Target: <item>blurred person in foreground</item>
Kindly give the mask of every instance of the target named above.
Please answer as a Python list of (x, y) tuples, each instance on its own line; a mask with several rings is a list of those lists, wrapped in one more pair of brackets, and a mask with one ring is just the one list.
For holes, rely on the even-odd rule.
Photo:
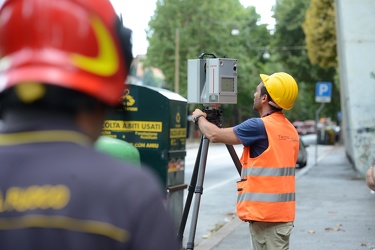
[(373, 191), (375, 191), (375, 164), (374, 162), (373, 166), (368, 169), (366, 173), (366, 183), (369, 188)]
[(0, 249), (56, 249), (142, 249), (177, 250), (178, 246), (174, 224), (164, 205), (162, 188), (156, 176), (147, 171), (124, 163), (94, 149), (93, 145), (101, 133), (103, 122), (108, 111), (120, 104), (130, 64), (132, 60), (131, 31), (123, 27), (109, 0), (5, 0), (0, 3), (0, 104), (4, 125), (0, 133)]
[(243, 221), (248, 222), (252, 241), (253, 249), (258, 250), (264, 250), (289, 249), (289, 241), (295, 217), (295, 169), (299, 148), (299, 137), (295, 128), (285, 116), (281, 110), (291, 110), (298, 94), (298, 86), (293, 77), (283, 72), (278, 72), (271, 75), (260, 74), (261, 81), (255, 90), (253, 109), (259, 113), (260, 118), (251, 118), (236, 126), (228, 128), (220, 128), (206, 119), (207, 114), (197, 108), (192, 114), (193, 120), (198, 125), (200, 130), (211, 142), (232, 145), (243, 144), (244, 148), (240, 161), (242, 165), (241, 180), (237, 182), (238, 189), (237, 208), (237, 215)]

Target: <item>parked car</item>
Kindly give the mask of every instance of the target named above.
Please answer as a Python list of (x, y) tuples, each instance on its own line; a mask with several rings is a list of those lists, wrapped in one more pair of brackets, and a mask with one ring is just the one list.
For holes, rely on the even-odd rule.
[(306, 131), (307, 134), (316, 134), (316, 122), (313, 120), (306, 120), (304, 123), (304, 124)]
[(299, 152), (296, 164), (296, 168), (302, 168), (306, 166), (307, 164), (308, 153), (307, 152), (306, 147), (308, 147), (308, 145), (307, 145), (303, 142), (301, 138), (299, 138), (300, 148), (299, 147)]
[(292, 123), (293, 125), (296, 129), (299, 135), (304, 135), (306, 134), (306, 130), (304, 122), (300, 121), (296, 121)]

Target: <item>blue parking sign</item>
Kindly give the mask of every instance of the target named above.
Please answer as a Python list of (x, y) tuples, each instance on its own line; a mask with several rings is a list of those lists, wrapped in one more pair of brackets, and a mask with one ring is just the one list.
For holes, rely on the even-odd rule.
[(315, 100), (316, 102), (327, 103), (331, 102), (331, 98), (332, 86), (331, 82), (317, 82), (316, 87), (316, 93)]

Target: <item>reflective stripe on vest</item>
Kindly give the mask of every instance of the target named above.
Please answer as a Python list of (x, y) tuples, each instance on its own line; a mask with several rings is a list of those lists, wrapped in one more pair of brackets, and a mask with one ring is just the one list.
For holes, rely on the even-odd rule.
[(264, 202), (284, 202), (295, 201), (295, 193), (277, 194), (257, 193), (245, 193), (238, 195), (237, 202), (249, 201)]
[(242, 172), (241, 174), (242, 178), (246, 179), (247, 176), (294, 176), (295, 174), (295, 168), (293, 167), (287, 167), (285, 168), (242, 168)]

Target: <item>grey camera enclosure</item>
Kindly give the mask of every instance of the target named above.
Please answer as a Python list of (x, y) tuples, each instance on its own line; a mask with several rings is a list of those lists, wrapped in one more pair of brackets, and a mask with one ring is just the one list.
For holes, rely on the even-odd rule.
[(208, 59), (188, 59), (188, 87), (187, 102), (193, 104), (202, 104), (206, 106), (217, 104), (237, 104), (237, 59), (225, 58), (210, 58)]

